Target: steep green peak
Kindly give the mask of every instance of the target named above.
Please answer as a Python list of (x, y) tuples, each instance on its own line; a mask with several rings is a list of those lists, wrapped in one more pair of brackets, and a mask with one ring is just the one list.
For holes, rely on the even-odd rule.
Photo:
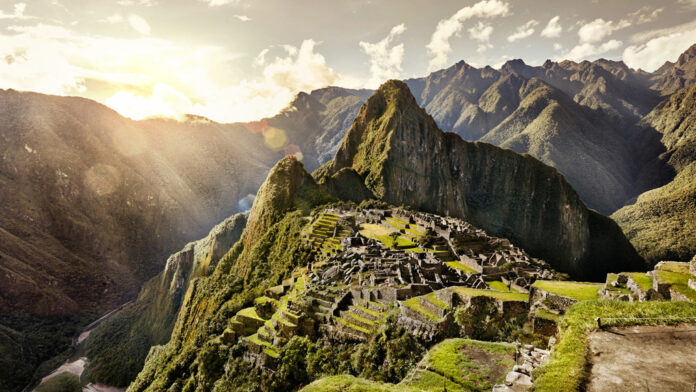
[(254, 201), (250, 214), (245, 235), (245, 242), (254, 240), (270, 226), (282, 218), (284, 213), (299, 206), (298, 200), (318, 188), (312, 177), (308, 174), (303, 165), (295, 156), (286, 156), (276, 163), (269, 173), (266, 179), (260, 188)]
[(425, 132), (437, 128), (433, 119), (418, 105), (409, 88), (404, 82), (396, 80), (389, 80), (379, 87), (361, 108), (359, 113), (346, 135), (333, 160), (315, 174), (317, 178), (334, 174), (344, 167), (352, 167), (361, 175), (375, 168), (386, 159), (390, 144), (397, 140), (412, 144), (415, 139), (407, 133)]
[(293, 206), (293, 198), (296, 192), (304, 186), (311, 186), (315, 185), (314, 181), (304, 168), (303, 164), (293, 155), (289, 155), (279, 160), (271, 170), (258, 192), (251, 210), (251, 214), (250, 219), (265, 214), (273, 214), (277, 212), (281, 212)]
[(414, 107), (419, 107), (409, 88), (405, 83), (399, 80), (389, 80), (381, 85), (378, 89), (368, 100), (365, 105), (368, 113), (382, 114), (388, 111), (388, 109), (396, 109), (400, 112), (410, 109)]

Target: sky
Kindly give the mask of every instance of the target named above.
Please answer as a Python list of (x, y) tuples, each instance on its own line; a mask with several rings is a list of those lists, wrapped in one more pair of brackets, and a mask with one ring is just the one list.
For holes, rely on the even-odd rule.
[(472, 65), (500, 67), (507, 60), (519, 58), (532, 65), (542, 64), (546, 59), (579, 61), (603, 58), (623, 61), (632, 68), (653, 71), (667, 61), (673, 61), (696, 41), (696, 0), (630, 1), (492, 0), (431, 0), (427, 1), (379, 0), (44, 0), (19, 2), (0, 0), (0, 88), (42, 92), (48, 94), (81, 96), (99, 101), (129, 118), (140, 119), (152, 116), (178, 117), (184, 114), (197, 114), (219, 122), (251, 121), (274, 115), (287, 106), (297, 93), (333, 85), (352, 88), (375, 88), (387, 79), (421, 77), (462, 60)]

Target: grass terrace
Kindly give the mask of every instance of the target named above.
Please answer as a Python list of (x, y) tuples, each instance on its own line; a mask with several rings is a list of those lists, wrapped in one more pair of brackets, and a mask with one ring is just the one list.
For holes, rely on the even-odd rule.
[(696, 320), (696, 304), (685, 302), (629, 302), (605, 300), (593, 300), (580, 302), (570, 307), (565, 315), (559, 322), (559, 330), (560, 342), (554, 347), (549, 361), (546, 365), (535, 370), (534, 392), (574, 392), (582, 390), (584, 381), (587, 377), (587, 360), (589, 353), (588, 341), (590, 333), (597, 329), (596, 317), (601, 317), (603, 325), (620, 326), (645, 325), (673, 325)]
[(599, 290), (603, 287), (603, 283), (592, 283), (565, 281), (537, 280), (532, 286), (550, 293), (575, 299), (579, 301), (590, 300), (594, 300), (599, 298)]
[(407, 386), (429, 391), (440, 391), (446, 385), (448, 391), (490, 391), (495, 384), (504, 382), (507, 373), (515, 364), (514, 359), (515, 345), (506, 343), (495, 343), (464, 339), (448, 339), (436, 345), (430, 349), (422, 363), (422, 368), (416, 370), (412, 378), (401, 382)]
[(696, 303), (696, 292), (688, 286), (689, 279), (693, 278), (689, 271), (689, 263), (683, 263), (667, 262), (662, 264), (659, 268), (655, 270), (656, 277), (659, 281), (671, 284), (672, 289), (682, 294), (690, 300)]
[(639, 287), (643, 292), (647, 291), (653, 287), (653, 278), (645, 273), (635, 272), (633, 273), (627, 273), (626, 275), (630, 277)]
[[(463, 264), (458, 261), (451, 261), (447, 262), (444, 262), (451, 268), (461, 270), (465, 272), (476, 273), (477, 273), (477, 271)], [(507, 287), (506, 290), (507, 292)]]
[(441, 322), (444, 318), (439, 317), (431, 312), (422, 305), (420, 301), (421, 297), (413, 297), (403, 302), (403, 305), (407, 306), (410, 309), (414, 311), (424, 315), (434, 322)]
[(410, 239), (402, 235), (401, 235), (394, 240), (390, 234), (398, 231), (397, 230), (388, 228), (382, 225), (376, 224), (368, 224), (366, 223), (361, 225), (360, 233), (366, 237), (375, 239), (391, 249), (399, 249), (410, 252), (424, 252), (428, 251), (432, 252), (434, 250), (424, 250), (418, 247), (418, 245)]
[(471, 297), (480, 296), (485, 296), (494, 298), (499, 299), (505, 301), (527, 301), (529, 297), (528, 293), (507, 292), (491, 290), (481, 289), (476, 289), (465, 287), (452, 287), (451, 290), (462, 295)]
[(416, 369), (398, 384), (391, 384), (368, 380), (347, 375), (332, 376), (320, 379), (303, 388), (301, 392), (388, 392), (421, 392), (425, 391), (440, 392), (446, 390), (450, 392), (490, 391), (493, 385), (503, 382), (507, 373), (514, 365), (514, 358), (515, 346), (507, 343), (494, 343), (465, 339), (448, 339), (432, 347)]

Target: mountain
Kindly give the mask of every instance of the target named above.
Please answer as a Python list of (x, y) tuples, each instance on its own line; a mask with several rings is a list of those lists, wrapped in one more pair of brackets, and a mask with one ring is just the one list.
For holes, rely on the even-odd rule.
[(664, 96), (670, 95), (675, 93), (679, 90), (692, 84), (696, 81), (696, 44), (695, 44), (682, 53), (675, 63), (667, 62), (661, 67), (654, 72), (651, 76), (651, 88), (659, 92)]
[(689, 260), (696, 250), (696, 84), (678, 91), (658, 106), (640, 122), (640, 126), (652, 132), (658, 132), (665, 150), (653, 162), (644, 169), (647, 177), (658, 178), (662, 186), (641, 194), (633, 204), (624, 207), (611, 215), (621, 226), (626, 234), (642, 255), (652, 262), (663, 260)]
[[(419, 107), (405, 82), (388, 81), (364, 105), (333, 160), (314, 173), (320, 184), (345, 168), (353, 169), (364, 181), (365, 186), (379, 199), (394, 205), (407, 205), (421, 210), (464, 219), (494, 235), (508, 238), (536, 256), (545, 259), (555, 268), (582, 279), (596, 279), (617, 268), (626, 270), (643, 268), (642, 261), (613, 221), (587, 208), (558, 171), (529, 156), (524, 156), (484, 143), (469, 143), (452, 133), (441, 132), (432, 117)], [(606, 243), (614, 244), (607, 249)]]
[(160, 119), (132, 121), (97, 103), (86, 99), (2, 90), (0, 94), (0, 213), (0, 349), (10, 363), (0, 369), (0, 380), (12, 380), (11, 386), (3, 385), (0, 389), (13, 390), (24, 386), (38, 364), (66, 349), (77, 327), (135, 297), (142, 283), (160, 272), (168, 255), (190, 240), (201, 237), (217, 222), (237, 211), (239, 199), (255, 193), (272, 164), (281, 155), (265, 147), (264, 140), (241, 125), (221, 125), (199, 117), (189, 117), (182, 121)]
[(284, 148), (291, 154), (299, 151), (302, 155), (302, 160), (309, 171), (314, 170), (333, 156), (343, 136), (357, 114), (360, 107), (370, 94), (371, 90), (357, 90), (329, 87), (306, 93), (299, 93), (288, 107), (275, 116), (260, 121), (263, 126), (281, 130), (287, 138)]

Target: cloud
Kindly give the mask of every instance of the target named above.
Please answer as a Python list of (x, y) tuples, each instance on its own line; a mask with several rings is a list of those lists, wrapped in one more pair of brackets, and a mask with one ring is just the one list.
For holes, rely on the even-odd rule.
[(581, 61), (619, 48), (622, 44), (622, 42), (618, 40), (611, 40), (601, 44), (584, 43), (577, 45), (568, 52), (562, 55), (559, 59), (566, 59), (574, 61)]
[(479, 42), (477, 49), (477, 53), (482, 53), (488, 49), (494, 47), (490, 43), (490, 38), (493, 32), (493, 28), (490, 24), (479, 21), (476, 25), (468, 29), (469, 35), (470, 38)]
[(560, 16), (556, 16), (549, 20), (549, 21), (545, 28), (541, 32), (541, 36), (549, 38), (556, 38), (560, 36), (562, 32), (562, 27), (559, 22)]
[(265, 58), (266, 54), (271, 50), (269, 48), (265, 48), (256, 56), (253, 62), (253, 64), (259, 66), (263, 66), (265, 63)]
[(482, 18), (491, 18), (501, 16), (505, 16), (509, 14), (509, 3), (498, 0), (483, 0), (473, 5), (462, 8), (448, 18), (439, 21), (435, 31), (426, 47), (431, 57), (428, 67), (428, 71), (433, 71), (444, 67), (452, 50), (449, 40), (453, 36), (459, 36), (462, 28), (465, 21), (475, 17)]
[(14, 20), (23, 19), (32, 19), (33, 17), (25, 15), (26, 3), (17, 3), (14, 4), (12, 13), (7, 13), (1, 10), (0, 11), (0, 19), (16, 19)]
[(554, 50), (556, 50), (557, 51), (562, 49), (563, 47), (563, 45), (559, 43), (554, 43), (553, 46)]
[[(277, 56), (270, 58), (271, 52), (266, 52), (260, 75), (240, 80), (237, 66), (242, 56), (219, 46), (186, 47), (179, 43), (149, 36), (138, 36), (134, 38), (120, 38), (86, 35), (65, 26), (38, 24), (27, 26), (11, 26), (0, 32), (0, 87), (60, 95), (80, 95), (111, 105), (122, 114), (134, 118), (162, 115), (177, 116), (187, 113), (197, 114), (222, 122), (248, 121), (274, 115), (286, 106), (299, 91), (308, 91), (334, 84), (344, 83), (344, 79), (328, 66), (324, 57), (316, 50), (317, 42), (305, 39), (299, 46), (287, 45), (281, 48)], [(154, 57), (159, 61), (142, 61)]]
[(664, 8), (657, 8), (651, 11), (649, 6), (645, 6), (629, 14), (629, 20), (636, 24), (643, 24), (651, 22), (657, 19), (660, 13), (664, 11)]
[(535, 20), (531, 20), (524, 24), (525, 25), (518, 26), (515, 33), (507, 37), (507, 42), (514, 42), (528, 37), (532, 35), (535, 31), (534, 27), (540, 23)]
[(233, 17), (243, 22), (247, 22), (252, 20), (251, 18), (246, 15), (233, 15)]
[(105, 100), (106, 105), (120, 113), (129, 115), (128, 117), (138, 120), (156, 116), (171, 117), (176, 118), (186, 113), (193, 105), (186, 95), (165, 84), (156, 84), (152, 90), (152, 95), (149, 97), (143, 97), (127, 91), (120, 91)]
[(585, 24), (580, 27), (578, 31), (578, 35), (580, 39), (580, 44), (589, 43), (596, 43), (600, 42), (616, 31), (630, 26), (632, 24), (627, 20), (622, 20), (617, 23), (610, 21), (606, 21), (600, 17), (590, 22)]
[(631, 45), (624, 49), (622, 57), (623, 61), (630, 67), (647, 71), (653, 71), (661, 66), (667, 61), (675, 62), (681, 53), (682, 53), (696, 42), (696, 28), (678, 32), (667, 32), (666, 34), (649, 39), (648, 41), (638, 45)]
[(157, 4), (157, 0), (119, 0), (116, 4), (123, 6), (134, 6), (139, 5), (148, 7), (153, 6)]
[(145, 19), (137, 15), (133, 15), (128, 16), (128, 21), (131, 27), (138, 32), (144, 35), (148, 35), (152, 32), (149, 24)]
[(241, 0), (199, 0), (199, 1), (207, 3), (210, 7), (214, 7), (238, 3)]
[(370, 57), (370, 79), (366, 82), (366, 87), (375, 88), (388, 79), (399, 77), (403, 70), (402, 65), (404, 54), (404, 44), (393, 45), (394, 41), (407, 30), (403, 23), (393, 27), (387, 36), (379, 42), (374, 43), (370, 43), (363, 41), (359, 43), (361, 50)]
[(104, 19), (100, 20), (100, 22), (105, 22), (111, 24), (115, 24), (123, 22), (123, 18), (122, 15), (118, 14), (114, 14)]

